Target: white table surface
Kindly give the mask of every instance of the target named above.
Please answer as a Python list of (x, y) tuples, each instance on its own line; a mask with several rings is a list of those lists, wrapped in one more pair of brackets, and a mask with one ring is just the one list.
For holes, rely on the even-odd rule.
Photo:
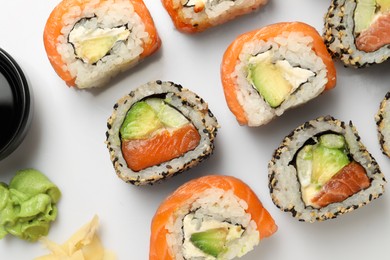
[[(163, 43), (158, 53), (114, 80), (106, 88), (81, 91), (68, 87), (55, 73), (48, 61), (43, 44), (42, 36), (47, 17), (60, 0), (47, 0), (33, 1), (14, 0), (0, 2), (0, 46), (14, 57), (26, 74), (34, 93), (34, 119), (30, 130), (23, 143), (11, 156), (0, 162), (0, 181), (8, 183), (17, 170), (32, 167), (41, 171), (60, 187), (63, 195), (58, 205), (59, 211), (57, 220), (53, 223), (48, 237), (60, 244), (96, 214), (100, 217), (99, 234), (105, 246), (115, 252), (119, 259), (148, 260), (150, 229), (150, 222), (160, 202), (180, 185), (194, 178), (210, 174), (234, 175), (250, 185), (274, 218), (279, 228), (273, 236), (264, 240), (251, 252), (241, 259), (245, 260), (314, 259), (389, 259), (390, 218), (389, 192), (365, 207), (325, 222), (312, 224), (299, 222), (288, 213), (282, 212), (272, 203), (268, 188), (267, 166), (273, 151), (290, 131), (302, 123), (322, 115), (331, 115), (343, 121), (352, 120), (358, 130), (362, 140), (379, 164), (386, 177), (390, 178), (390, 160), (380, 152), (374, 116), (390, 85), (390, 62), (359, 70), (344, 68), (340, 62), (336, 62), (338, 79), (336, 88), (299, 108), (290, 111), (263, 127), (253, 128), (239, 126), (226, 105), (221, 84), (219, 71), (222, 56), (227, 46), (240, 34), (272, 23), (284, 21), (302, 21), (310, 24), (322, 33), (323, 27), (323, 17), (331, 1), (295, 0), (270, 0), (268, 5), (257, 12), (197, 35), (185, 35), (176, 30), (159, 0), (144, 0), (154, 19)], [(158, 185), (143, 187), (135, 187), (120, 180), (114, 172), (105, 143), (106, 122), (117, 99), (143, 83), (157, 79), (174, 81), (194, 91), (206, 100), (221, 125), (216, 140), (214, 154), (199, 166)], [(8, 236), (0, 242), (0, 259), (23, 260), (39, 256), (49, 252), (39, 243), (30, 243)]]

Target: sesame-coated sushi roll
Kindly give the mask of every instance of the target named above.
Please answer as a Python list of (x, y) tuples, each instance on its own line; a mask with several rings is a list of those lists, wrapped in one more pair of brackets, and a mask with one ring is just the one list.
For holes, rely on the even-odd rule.
[(113, 113), (108, 120), (107, 144), (112, 162), (118, 176), (125, 181), (135, 185), (152, 184), (181, 172), (194, 166), (212, 154), (214, 147), (214, 139), (217, 133), (218, 124), (216, 119), (208, 108), (207, 103), (201, 98), (191, 91), (171, 82), (156, 81), (145, 84), (123, 97), (115, 104)]
[(325, 46), (321, 36), (312, 26), (299, 22), (284, 22), (270, 25), (241, 35), (232, 42), (225, 52), (221, 66), (221, 78), (227, 104), (240, 125), (257, 126), (264, 125), (276, 117), (281, 115), (287, 110), (305, 103), (321, 94), (325, 90), (332, 89), (336, 83), (336, 71), (332, 59)]
[(272, 199), (276, 206), (283, 211), (291, 212), (294, 217), (302, 221), (312, 222), (326, 220), (351, 211), (369, 203), (383, 194), (386, 181), (377, 163), (362, 143), (358, 134), (352, 123), (346, 124), (329, 116), (319, 118), (307, 122), (297, 128), (286, 137), (274, 153), (269, 165), (269, 186)]
[(269, 0), (162, 0), (163, 5), (171, 17), (174, 24), (179, 31), (187, 33), (194, 33), (201, 32), (211, 27), (224, 23), (237, 17), (257, 10), (267, 3)]
[(189, 181), (180, 187), (162, 202), (152, 220), (151, 229), (149, 260), (175, 260), (188, 259), (227, 260), (242, 256), (251, 250), (263, 239), (269, 237), (277, 231), (277, 226), (271, 215), (263, 206), (260, 200), (247, 184), (234, 177), (218, 175), (210, 175)]
[(377, 126), (378, 132), (378, 136), (382, 152), (389, 157), (390, 157), (390, 92), (387, 92), (387, 93), (380, 105), (379, 111), (377, 113), (375, 118)]
[(67, 85), (82, 88), (98, 87), (106, 84), (109, 80), (120, 72), (129, 69), (140, 61), (156, 52), (160, 48), (161, 42), (149, 12), (142, 0), (64, 0), (57, 5), (48, 18), (44, 31), (44, 44), (49, 60), (57, 74), (65, 81)]
[(334, 57), (340, 58), (343, 63), (347, 66), (356, 67), (362, 67), (386, 61), (390, 56), (390, 1), (386, 0), (333, 0), (325, 17), (325, 24), (324, 37), (327, 47)]

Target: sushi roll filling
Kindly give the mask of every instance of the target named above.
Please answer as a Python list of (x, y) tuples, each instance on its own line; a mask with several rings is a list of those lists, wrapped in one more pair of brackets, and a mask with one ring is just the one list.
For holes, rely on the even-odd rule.
[(390, 43), (389, 27), (390, 15), (390, 0), (360, 0), (356, 2), (356, 7), (354, 13), (354, 18), (355, 26), (354, 30), (355, 36), (355, 41), (357, 49), (362, 51), (369, 52), (373, 52)]
[[(200, 138), (198, 131), (192, 123), (182, 114), (175, 108), (169, 104), (169, 94), (164, 97), (160, 96), (151, 96), (134, 103), (129, 110), (120, 129), (120, 137), (122, 144), (122, 152), (129, 168), (135, 171), (139, 171), (151, 166), (177, 158), (199, 146)], [(146, 161), (137, 163), (136, 159)], [(141, 159), (141, 157), (148, 157), (149, 159)], [(170, 150), (165, 152), (160, 150)], [(144, 155), (145, 151), (149, 154)]]
[(308, 82), (309, 78), (315, 76), (315, 73), (307, 69), (304, 69), (296, 66), (292, 66), (286, 59), (280, 59), (276, 60), (272, 50), (270, 50), (251, 57), (248, 63), (248, 80), (254, 88), (260, 95), (272, 108), (276, 108), (303, 84)]
[(84, 62), (90, 64), (95, 64), (109, 53), (118, 43), (126, 41), (130, 35), (130, 32), (127, 25), (122, 25), (112, 28), (102, 28), (98, 26), (96, 17), (91, 18), (83, 18), (75, 24), (68, 36), (68, 41), (73, 47), (77, 59), (80, 59)]
[[(298, 178), (301, 188), (302, 199), (307, 207), (310, 206), (316, 208), (324, 207), (332, 203), (343, 201), (344, 199), (369, 186), (370, 182), (363, 167), (359, 163), (355, 162), (349, 152), (344, 136), (331, 132), (326, 132), (318, 135), (308, 140), (298, 151), (294, 159)], [(342, 183), (348, 177), (347, 174), (357, 175), (359, 188), (352, 188), (345, 194), (338, 198), (332, 197), (326, 203), (319, 202), (319, 196), (327, 196), (326, 193), (339, 189), (339, 181), (334, 179), (340, 179)]]
[(313, 49), (313, 38), (300, 32), (284, 32), (279, 35), (266, 41), (262, 40), (252, 40), (245, 43), (242, 48), (238, 57), (237, 63), (231, 76), (236, 81), (237, 101), (243, 109), (249, 126), (259, 126), (267, 123), (277, 116), (281, 116), (285, 111), (304, 103), (318, 96), (325, 88), (327, 81), (327, 68), (322, 60)]
[(243, 256), (259, 243), (259, 233), (255, 223), (247, 212), (248, 204), (236, 196), (232, 190), (227, 191), (217, 188), (210, 188), (199, 194), (194, 194), (187, 204), (177, 209), (175, 214), (171, 218), (166, 227), (168, 231), (167, 237), (167, 241), (174, 259), (184, 259), (225, 260)]
[(196, 257), (202, 257), (202, 259), (218, 259), (218, 256), (225, 252), (227, 250), (229, 243), (234, 243), (234, 240), (239, 239), (245, 231), (245, 228), (238, 224), (233, 224), (226, 221), (217, 221), (211, 217), (197, 218), (195, 212), (186, 215), (183, 220), (183, 235), (184, 239), (183, 246), (183, 254), (185, 259)]
[[(219, 16), (225, 13), (228, 13), (228, 10), (236, 5), (236, 0), (182, 0), (182, 5), (184, 9), (188, 9), (184, 13), (188, 18), (192, 18), (197, 19), (199, 14), (201, 16), (205, 15), (205, 17), (216, 19)], [(240, 2), (245, 2), (244, 0)]]

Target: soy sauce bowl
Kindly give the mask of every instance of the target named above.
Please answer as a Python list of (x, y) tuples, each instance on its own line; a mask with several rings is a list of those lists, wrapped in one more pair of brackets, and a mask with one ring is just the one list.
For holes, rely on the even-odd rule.
[(33, 113), (32, 104), (32, 95), (26, 78), (21, 68), (11, 56), (7, 52), (0, 48), (0, 128), (0, 161), (10, 155), (23, 141), (30, 127)]

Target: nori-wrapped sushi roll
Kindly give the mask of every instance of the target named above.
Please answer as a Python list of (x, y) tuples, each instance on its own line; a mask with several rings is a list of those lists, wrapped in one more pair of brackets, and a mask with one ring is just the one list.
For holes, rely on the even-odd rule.
[(382, 101), (380, 105), (379, 111), (377, 113), (375, 117), (376, 122), (378, 131), (378, 136), (382, 152), (389, 157), (390, 157), (390, 92), (387, 92), (384, 99)]
[(217, 133), (218, 124), (216, 119), (208, 108), (208, 104), (201, 98), (191, 91), (171, 82), (156, 81), (145, 84), (120, 99), (114, 106), (114, 111), (108, 120), (107, 143), (111, 159), (117, 174), (124, 181), (136, 185), (152, 184), (172, 176), (196, 165), (211, 154), (214, 148), (214, 139)]
[(333, 0), (325, 17), (325, 22), (324, 37), (325, 43), (334, 57), (340, 58), (343, 63), (347, 66), (356, 67), (362, 67), (386, 61), (390, 55), (390, 1), (386, 0)]
[(347, 124), (331, 117), (328, 116), (309, 121), (298, 127), (286, 137), (274, 153), (269, 165), (269, 186), (273, 203), (282, 210), (290, 213), (301, 221), (312, 222), (335, 218), (339, 215), (351, 211), (369, 203), (383, 194), (386, 180), (377, 163), (362, 143), (358, 134), (352, 123)]

